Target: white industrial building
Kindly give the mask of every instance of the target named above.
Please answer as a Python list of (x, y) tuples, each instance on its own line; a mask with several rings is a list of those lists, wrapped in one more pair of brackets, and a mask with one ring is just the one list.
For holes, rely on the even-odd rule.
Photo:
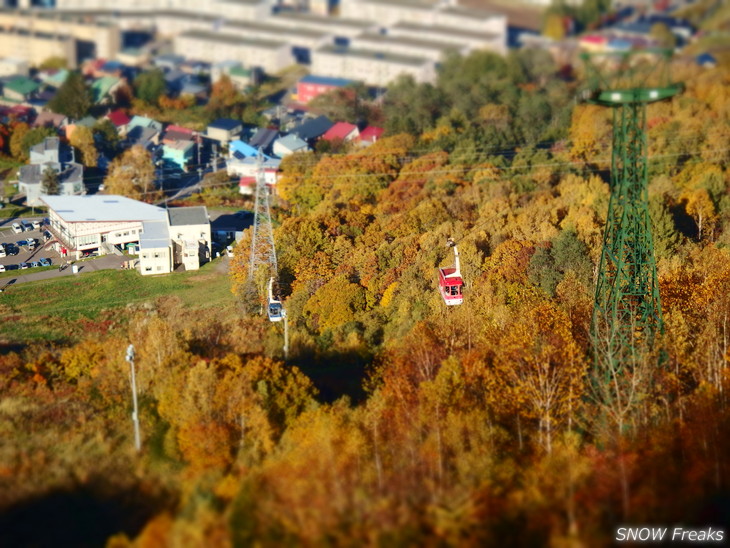
[(211, 258), (211, 231), (206, 207), (173, 208), (169, 210), (121, 196), (109, 195), (89, 196), (42, 196), (42, 200), (48, 207), (49, 229), (54, 238), (53, 245), (79, 258), (84, 251), (98, 250), (100, 254), (113, 253), (119, 254), (131, 244), (139, 248), (139, 268), (143, 275), (168, 273), (182, 264), (186, 270), (195, 270)]
[(201, 60), (211, 63), (219, 63), (225, 61), (237, 61), (248, 67), (259, 67), (268, 73), (276, 73), (295, 62), (290, 45), (283, 41), (279, 41), (260, 39), (250, 39), (235, 35), (209, 31), (189, 31), (174, 37), (174, 49), (175, 53), (189, 58)]
[(362, 81), (369, 85), (384, 86), (396, 79), (399, 75), (406, 74), (411, 75), (416, 82), (433, 83), (436, 78), (435, 61), (422, 56), (410, 56), (376, 51), (335, 46), (325, 46), (312, 52), (312, 63), (311, 72), (320, 76), (329, 76)]

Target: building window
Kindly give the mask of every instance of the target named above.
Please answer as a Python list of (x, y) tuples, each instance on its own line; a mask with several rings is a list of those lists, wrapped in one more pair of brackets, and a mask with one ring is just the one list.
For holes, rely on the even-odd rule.
[(147, 272), (151, 272), (152, 271), (152, 267), (145, 267), (145, 271)]
[(129, 232), (123, 232), (125, 233), (122, 235), (127, 236), (129, 235)]
[(162, 269), (162, 267), (161, 266), (157, 266), (157, 271), (161, 271)]
[(142, 257), (143, 259), (147, 259), (148, 257), (148, 253), (147, 255), (146, 253), (142, 255)]
[(160, 254), (156, 252), (154, 254), (154, 258), (159, 258), (160, 256)]

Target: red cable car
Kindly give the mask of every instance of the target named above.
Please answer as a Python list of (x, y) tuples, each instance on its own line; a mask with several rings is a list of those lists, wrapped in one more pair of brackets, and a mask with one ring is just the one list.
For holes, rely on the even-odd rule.
[(450, 242), (454, 249), (455, 262), (453, 267), (439, 268), (439, 289), (446, 305), (459, 305), (463, 303), (463, 296), (462, 292), (463, 282), (460, 271), (460, 266), (458, 249), (456, 245)]

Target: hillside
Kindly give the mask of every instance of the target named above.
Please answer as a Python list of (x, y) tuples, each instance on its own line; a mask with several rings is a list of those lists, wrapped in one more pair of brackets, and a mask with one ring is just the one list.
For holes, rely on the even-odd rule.
[[(3, 328), (3, 336), (16, 346), (0, 355), (0, 434), (14, 443), (0, 445), (0, 529), (13, 546), (29, 541), (27, 524), (37, 516), (57, 516), (31, 533), (31, 544), (134, 546), (358, 546), (609, 545), (619, 525), (660, 524), (701, 528), (726, 526), (730, 475), (729, 350), (726, 333), (730, 301), (729, 72), (674, 66), (671, 74), (688, 85), (682, 97), (648, 107), (649, 196), (665, 329), (661, 337), (621, 379), (631, 388), (614, 400), (601, 391), (589, 337), (594, 285), (608, 203), (611, 130), (609, 111), (575, 103), (576, 83), (558, 77), (547, 56), (477, 54), (445, 63), (436, 87), (401, 80), (392, 87), (383, 107), (389, 135), (368, 148), (291, 156), (285, 160), (274, 211), (282, 293), (288, 314), (291, 344), (288, 360), (282, 360), (282, 325), (268, 322), (242, 290), (247, 281), (249, 235), (237, 246), (227, 280), (205, 270), (195, 276), (160, 278), (127, 307), (95, 297), (107, 281), (98, 277), (87, 288), (96, 312), (66, 316), (77, 325), (71, 335), (43, 342), (40, 334), (23, 338), (18, 329)], [(447, 238), (457, 241), (464, 281), (464, 305), (446, 308), (437, 289), (437, 268), (454, 262)], [(134, 453), (128, 368), (123, 358), (128, 343), (135, 343), (143, 449)], [(59, 315), (53, 296), (72, 288), (29, 285), (22, 299), (4, 303), (6, 313), (33, 315), (26, 302), (35, 288), (50, 295), (35, 311), (38, 324)], [(125, 295), (140, 283), (133, 273), (117, 273)], [(159, 298), (167, 283), (179, 284), (180, 294)], [(269, 273), (259, 272), (255, 281), (262, 287)]]

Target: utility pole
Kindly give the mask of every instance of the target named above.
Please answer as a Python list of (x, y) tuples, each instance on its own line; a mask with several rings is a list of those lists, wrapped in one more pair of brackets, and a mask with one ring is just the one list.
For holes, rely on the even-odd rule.
[(288, 326), (288, 318), (285, 313), (283, 317), (284, 325), (284, 344), (283, 348), (284, 354), (284, 359), (287, 360), (288, 358), (289, 343)]
[(130, 366), (130, 379), (133, 401), (133, 409), (132, 418), (134, 426), (135, 444), (135, 448), (138, 453), (141, 449), (140, 432), (139, 424), (138, 409), (137, 392), (134, 360), (135, 354), (133, 344), (130, 344), (127, 349), (125, 360), (129, 362)]

